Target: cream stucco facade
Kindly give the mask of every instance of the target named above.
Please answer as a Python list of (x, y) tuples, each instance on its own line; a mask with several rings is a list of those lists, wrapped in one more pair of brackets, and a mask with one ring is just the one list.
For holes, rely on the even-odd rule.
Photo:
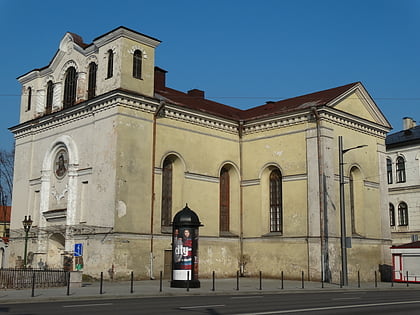
[[(20, 222), (25, 215), (31, 215), (34, 221), (30, 234), (31, 266), (43, 261), (51, 267), (62, 267), (64, 256), (73, 257), (75, 244), (83, 244), (83, 272), (96, 277), (103, 271), (112, 270), (117, 278), (127, 278), (132, 270), (138, 278), (155, 277), (162, 269), (168, 277), (171, 254), (171, 228), (163, 223), (163, 208), (170, 208), (171, 218), (187, 204), (200, 217), (199, 260), (199, 277), (210, 277), (212, 270), (221, 276), (233, 276), (238, 269), (245, 275), (255, 275), (261, 270), (266, 275), (276, 278), (282, 270), (288, 278), (298, 278), (303, 270), (308, 279), (317, 280), (322, 276), (329, 281), (338, 281), (341, 266), (339, 193), (338, 136), (343, 136), (345, 148), (368, 145), (362, 148), (346, 152), (344, 165), (347, 236), (352, 238), (352, 246), (347, 250), (349, 277), (354, 280), (359, 270), (364, 280), (371, 279), (380, 264), (390, 264), (390, 244), (385, 157), (385, 137), (390, 125), (360, 82), (279, 102), (271, 103), (245, 111), (206, 100), (202, 91), (179, 92), (165, 86), (165, 71), (154, 66), (154, 55), (158, 40), (121, 26), (85, 45), (76, 34), (67, 33), (61, 42), (58, 52), (47, 67), (32, 71), (18, 78), (23, 87), (20, 124), (11, 128), (16, 140), (16, 150), (10, 260), (12, 264), (23, 251), (23, 229)], [(64, 106), (62, 101), (68, 91), (66, 80), (69, 66), (77, 70), (76, 100), (71, 106)], [(95, 98), (88, 98), (89, 65), (93, 62), (97, 65)], [(224, 205), (228, 217), (221, 218), (221, 175), (226, 170), (229, 184), (223, 188), (229, 197)], [(51, 114), (45, 111), (48, 81), (55, 83)], [(133, 77), (133, 57), (136, 51), (141, 51), (141, 78)], [(279, 172), (281, 192), (272, 197), (272, 171)], [(281, 197), (276, 209), (280, 224), (273, 224), (273, 199)], [(66, 172), (59, 174), (59, 157), (62, 151)], [(170, 164), (170, 186), (165, 178)], [(111, 49), (113, 73), (109, 75)], [(221, 228), (222, 220), (227, 220), (227, 227)]]

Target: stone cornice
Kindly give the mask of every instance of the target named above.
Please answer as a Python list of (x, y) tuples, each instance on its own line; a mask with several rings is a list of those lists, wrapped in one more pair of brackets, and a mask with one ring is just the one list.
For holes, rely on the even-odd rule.
[(169, 104), (165, 106), (164, 115), (165, 118), (172, 119), (189, 123), (207, 128), (221, 130), (233, 134), (238, 134), (238, 123), (234, 121), (231, 121), (213, 116), (197, 111), (195, 111), (177, 106), (175, 105)]
[(328, 108), (324, 107), (319, 113), (321, 120), (330, 122), (330, 123), (366, 134), (384, 139), (385, 139), (387, 132), (389, 132), (389, 128), (361, 118), (333, 108)]
[(104, 111), (120, 106), (138, 110), (146, 111), (152, 113), (156, 110), (158, 103), (157, 101), (146, 97), (138, 96), (134, 97), (123, 91), (116, 90), (97, 97), (92, 100), (83, 102), (79, 104), (69, 108), (55, 112), (49, 115), (40, 117), (13, 127), (9, 128), (10, 131), (14, 133), (16, 139), (30, 135), (36, 134), (44, 131), (65, 125), (77, 120), (85, 119), (99, 112)]
[[(157, 99), (148, 97), (122, 90), (115, 90), (99, 96), (92, 100), (84, 102), (67, 109), (23, 123), (9, 129), (14, 133), (16, 138), (44, 131), (46, 129), (55, 128), (73, 121), (86, 118), (98, 112), (108, 110), (115, 107), (120, 106), (153, 114), (157, 109), (160, 103)], [(168, 103), (164, 107), (164, 112), (162, 116), (166, 118), (185, 122), (206, 128), (219, 130), (230, 134), (239, 135), (239, 121), (221, 118), (214, 115)], [(349, 114), (329, 107), (323, 107), (318, 109), (318, 113), (321, 120), (327, 122), (380, 138), (384, 139), (389, 131), (387, 127)], [(310, 109), (285, 115), (278, 115), (274, 117), (269, 117), (255, 121), (248, 121), (243, 124), (242, 134), (245, 135), (264, 132), (294, 125), (300, 125), (314, 122), (312, 111)]]

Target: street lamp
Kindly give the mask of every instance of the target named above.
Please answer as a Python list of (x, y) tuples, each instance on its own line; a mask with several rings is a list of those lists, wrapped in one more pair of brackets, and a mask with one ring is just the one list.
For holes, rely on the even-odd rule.
[(28, 234), (32, 225), (33, 221), (32, 222), (30, 214), (27, 218), (27, 216), (25, 216), (23, 221), (22, 221), (25, 233), (25, 238), (24, 257), (24, 268), (26, 268), (27, 260), (27, 250)]
[(343, 287), (348, 285), (347, 259), (346, 231), (345, 205), (344, 194), (344, 187), (345, 181), (344, 183), (343, 159), (343, 155), (347, 152), (351, 150), (368, 146), (366, 145), (361, 145), (354, 147), (343, 149), (343, 141), (342, 136), (338, 136), (339, 148), (339, 168), (340, 190), (340, 216), (341, 238), (341, 258), (342, 280)]

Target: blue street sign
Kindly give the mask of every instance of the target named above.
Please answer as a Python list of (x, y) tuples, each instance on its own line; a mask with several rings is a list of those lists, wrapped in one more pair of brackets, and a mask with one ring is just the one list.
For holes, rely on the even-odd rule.
[(83, 245), (80, 243), (78, 243), (74, 245), (74, 257), (78, 257), (83, 256)]

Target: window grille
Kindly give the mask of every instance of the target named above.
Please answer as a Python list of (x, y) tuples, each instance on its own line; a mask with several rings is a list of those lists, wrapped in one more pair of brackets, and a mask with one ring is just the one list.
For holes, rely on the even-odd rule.
[(270, 184), (270, 232), (282, 232), (282, 178), (281, 174), (279, 170), (273, 170), (270, 175), (270, 180), (269, 178)]

